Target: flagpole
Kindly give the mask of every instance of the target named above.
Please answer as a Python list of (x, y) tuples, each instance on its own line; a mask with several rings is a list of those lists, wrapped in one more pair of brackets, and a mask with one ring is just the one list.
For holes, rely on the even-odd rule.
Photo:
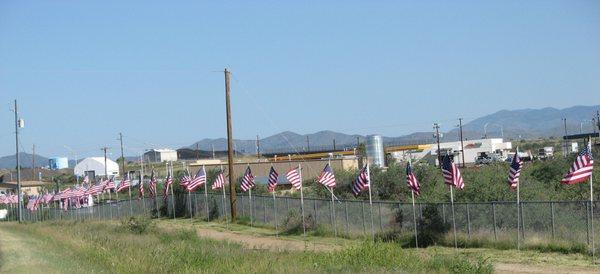
[(301, 210), (303, 229), (303, 234), (306, 240), (306, 227), (305, 222), (304, 203), (303, 191), (302, 172), (301, 166), (299, 163), (298, 168), (298, 169), (300, 180), (300, 187), (301, 205)]
[(253, 210), (252, 195), (251, 186), (248, 191), (249, 195), (250, 214), (250, 225), (253, 226)]
[(453, 191), (453, 186), (451, 185), (448, 187), (450, 188), (451, 202), (452, 213), (453, 225), (453, 231), (454, 237), (455, 249), (457, 249), (457, 238), (456, 231), (455, 212), (454, 206)]
[(368, 162), (367, 165), (367, 181), (369, 182), (368, 186), (369, 194), (370, 214), (371, 224), (371, 229), (373, 241), (375, 240), (375, 232), (374, 228), (373, 211), (372, 194), (371, 187), (372, 183), (370, 179), (370, 168)]
[[(205, 201), (205, 205), (207, 216), (207, 220), (210, 221), (209, 210), (208, 205), (208, 201), (207, 186), (208, 182), (206, 181), (205, 180), (204, 187)], [(204, 170), (204, 165), (202, 167)]]
[[(594, 220), (593, 216), (594, 216), (593, 210), (594, 206), (593, 199), (593, 170), (590, 174), (590, 201), (591, 221), (591, 229), (592, 233), (591, 237), (592, 247), (592, 262), (594, 262), (595, 256), (595, 249), (594, 234), (595, 236), (594, 229)], [(593, 158), (593, 154), (591, 143), (591, 138), (590, 136), (588, 143), (588, 147), (591, 158)]]
[(418, 234), (416, 218), (416, 214), (415, 199), (414, 191), (411, 188), (412, 199), (413, 215), (414, 229), (415, 243), (415, 247), (418, 248)]
[[(224, 214), (226, 218), (227, 221), (228, 219), (225, 208), (226, 204), (226, 199), (225, 184), (225, 180), (224, 180), (223, 185), (221, 188), (222, 188), (222, 205)], [(223, 174), (223, 168), (222, 165), (220, 166), (221, 174)], [(223, 177), (225, 179), (225, 178), (224, 174)]]
[(521, 208), (520, 207), (520, 183), (521, 182), (517, 183), (517, 249), (520, 250), (520, 236), (521, 232), (520, 215)]
[[(172, 182), (170, 187), (172, 203), (173, 215), (173, 219), (176, 220), (175, 201), (174, 190), (173, 192), (174, 185)], [(171, 179), (174, 180), (173, 175), (173, 166), (171, 162), (171, 169), (170, 167), (171, 175)]]
[(127, 183), (129, 184), (128, 188), (129, 198), (130, 216), (130, 217), (133, 216), (132, 208), (132, 204), (131, 187), (131, 182)]
[[(331, 199), (331, 220), (334, 231), (334, 236), (337, 237), (337, 228), (335, 224), (335, 205), (334, 196), (333, 187), (330, 187)], [(331, 157), (329, 157), (328, 164), (329, 168), (331, 168)]]
[(272, 194), (273, 198), (274, 212), (274, 219), (275, 225), (276, 235), (278, 238), (278, 224), (277, 211), (276, 202), (275, 189), (273, 189)]

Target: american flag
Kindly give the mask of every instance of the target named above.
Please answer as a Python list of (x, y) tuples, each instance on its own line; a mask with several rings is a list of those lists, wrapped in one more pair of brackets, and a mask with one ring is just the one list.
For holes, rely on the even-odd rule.
[(322, 184), (327, 187), (331, 187), (332, 188), (336, 186), (336, 182), (334, 173), (329, 163), (327, 163), (322, 172), (318, 178), (317, 177), (317, 182)]
[(105, 187), (103, 183), (99, 183), (94, 185), (87, 189), (86, 194), (87, 195), (96, 195), (100, 193), (104, 190)]
[(416, 196), (420, 195), (420, 186), (418, 181), (413, 171), (412, 170), (412, 166), (410, 162), (406, 165), (407, 183), (408, 186)]
[(46, 205), (47, 204), (51, 203), (54, 199), (54, 195), (50, 193), (46, 192), (43, 196), (43, 201)]
[(215, 180), (212, 185), (212, 190), (217, 190), (223, 188), (225, 184), (225, 177), (222, 171), (216, 176)]
[(271, 192), (275, 191), (275, 187), (276, 189), (279, 174), (276, 171), (272, 165), (269, 173), (268, 182), (268, 183), (267, 187), (269, 192)]
[(111, 191), (109, 190), (114, 190), (116, 187), (114, 180), (114, 177), (111, 177), (107, 183), (105, 187), (105, 189)]
[(28, 204), (27, 202), (26, 208), (31, 211), (35, 211), (36, 210), (35, 206), (36, 202), (36, 197), (35, 199), (32, 195), (30, 198), (29, 196)]
[(140, 175), (140, 180), (138, 185), (139, 189), (139, 194), (138, 198), (140, 199), (143, 198), (145, 193), (144, 188), (144, 182), (143, 175)]
[(83, 187), (79, 185), (77, 187), (76, 185), (72, 193), (72, 197), (77, 198), (84, 196), (85, 194), (86, 189)]
[(286, 177), (287, 179), (292, 185), (295, 189), (300, 190), (302, 187), (302, 180), (300, 176), (299, 170), (298, 169), (300, 168), (293, 168), (286, 173)]
[(127, 189), (131, 186), (131, 182), (129, 178), (129, 173), (126, 173), (123, 179), (118, 186), (116, 190), (116, 192), (120, 192), (125, 189)]
[(90, 180), (88, 176), (89, 175), (85, 175), (83, 179), (83, 183), (85, 184), (89, 184)]
[(150, 179), (149, 184), (149, 191), (150, 197), (156, 197), (157, 189), (157, 181), (156, 179), (154, 170), (152, 170)]
[(451, 186), (453, 186), (459, 189), (464, 189), (464, 182), (459, 169), (458, 168), (454, 163), (452, 159), (449, 155), (445, 155), (443, 159), (442, 168), (443, 175), (445, 183)]
[(368, 164), (359, 172), (359, 173), (352, 187), (352, 190), (355, 196), (357, 196), (364, 190), (370, 187), (370, 178)]
[(518, 152), (515, 152), (515, 154), (512, 159), (509, 172), (508, 182), (511, 188), (512, 189), (516, 189), (519, 183), (519, 179), (523, 164), (523, 162), (518, 155)]
[(207, 178), (204, 166), (201, 167), (196, 174), (196, 176), (192, 178), (190, 182), (186, 185), (186, 190), (189, 192), (193, 191), (198, 187), (206, 183), (206, 178)]
[(186, 188), (189, 183), (190, 183), (192, 179), (188, 173), (186, 171), (186, 173), (180, 180), (180, 186)]
[(164, 187), (163, 190), (164, 191), (163, 195), (163, 199), (166, 201), (167, 201), (169, 193), (170, 188), (173, 182), (173, 177), (172, 177), (170, 172), (168, 172), (167, 177), (165, 181)]
[(245, 192), (249, 190), (255, 186), (254, 177), (249, 166), (248, 166), (243, 177), (241, 181), (241, 190)]
[(592, 176), (593, 168), (593, 159), (591, 149), (591, 139), (586, 146), (582, 150), (577, 157), (571, 167), (569, 172), (564, 177), (561, 181), (562, 184), (574, 184), (588, 180)]

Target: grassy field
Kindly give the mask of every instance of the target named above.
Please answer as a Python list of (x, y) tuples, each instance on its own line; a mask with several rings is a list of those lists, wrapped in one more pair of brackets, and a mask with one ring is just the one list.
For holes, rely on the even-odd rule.
[(196, 222), (185, 220), (162, 220), (151, 224), (144, 232), (139, 233), (145, 225), (111, 222), (53, 222), (21, 225), (12, 223), (0, 223), (0, 272), (13, 273), (53, 273), (71, 271), (106, 273), (208, 272), (213, 273), (247, 272), (288, 273), (360, 272), (365, 273), (492, 273), (496, 264), (502, 272), (514, 272), (518, 270), (547, 269), (556, 272), (563, 267), (569, 267), (563, 272), (592, 272), (598, 270), (590, 264), (589, 257), (579, 254), (542, 253), (533, 251), (519, 252), (508, 250), (478, 249), (466, 249), (457, 251), (451, 248), (403, 249), (396, 244), (312, 236), (305, 240), (300, 236), (275, 237), (274, 232), (266, 228), (256, 228), (243, 225)]
[(117, 223), (98, 223), (55, 222), (40, 224), (0, 224), (0, 232), (2, 255), (0, 270), (3, 272), (20, 273), (81, 271), (88, 272), (122, 273), (195, 272), (215, 272), (219, 273), (232, 272), (308, 273), (321, 272), (398, 272), (423, 273), (427, 272), (450, 273), (492, 273), (492, 266), (483, 260), (474, 260), (465, 256), (456, 256), (439, 252), (417, 252), (402, 249), (392, 244), (375, 244), (366, 242), (331, 251), (300, 250), (294, 251), (290, 250), (276, 251), (244, 247), (242, 244), (199, 237), (195, 231), (178, 224), (170, 227), (163, 225), (154, 226), (144, 233), (140, 234), (129, 230), (129, 226)]

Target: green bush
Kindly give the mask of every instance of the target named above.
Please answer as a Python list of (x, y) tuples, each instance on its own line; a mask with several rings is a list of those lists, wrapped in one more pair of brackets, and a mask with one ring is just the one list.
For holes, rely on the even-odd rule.
[(149, 228), (153, 225), (152, 220), (147, 218), (141, 217), (131, 217), (128, 219), (126, 219), (122, 221), (122, 227), (131, 232), (137, 234), (143, 234), (147, 232)]

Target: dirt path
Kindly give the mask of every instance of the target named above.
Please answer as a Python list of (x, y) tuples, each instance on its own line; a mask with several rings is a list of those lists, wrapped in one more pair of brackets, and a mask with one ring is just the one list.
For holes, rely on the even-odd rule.
[(592, 269), (588, 267), (567, 266), (539, 265), (510, 264), (508, 263), (494, 263), (495, 273), (500, 273), (504, 274), (513, 273), (521, 274), (528, 273), (536, 274), (555, 273), (568, 273), (572, 274), (595, 273), (600, 273), (600, 271)]
[(49, 260), (44, 256), (40, 250), (36, 248), (36, 242), (31, 238), (26, 238), (19, 235), (6, 226), (0, 226), (0, 257), (0, 272), (5, 273), (43, 273), (41, 272), (52, 273), (59, 272)]
[(274, 251), (301, 251), (305, 250), (316, 251), (331, 251), (343, 248), (337, 245), (307, 241), (288, 239), (284, 239), (270, 236), (250, 235), (242, 233), (238, 233), (229, 231), (218, 231), (213, 229), (201, 228), (196, 228), (199, 236), (218, 240), (229, 241), (241, 244), (248, 248), (255, 249), (266, 249)]

